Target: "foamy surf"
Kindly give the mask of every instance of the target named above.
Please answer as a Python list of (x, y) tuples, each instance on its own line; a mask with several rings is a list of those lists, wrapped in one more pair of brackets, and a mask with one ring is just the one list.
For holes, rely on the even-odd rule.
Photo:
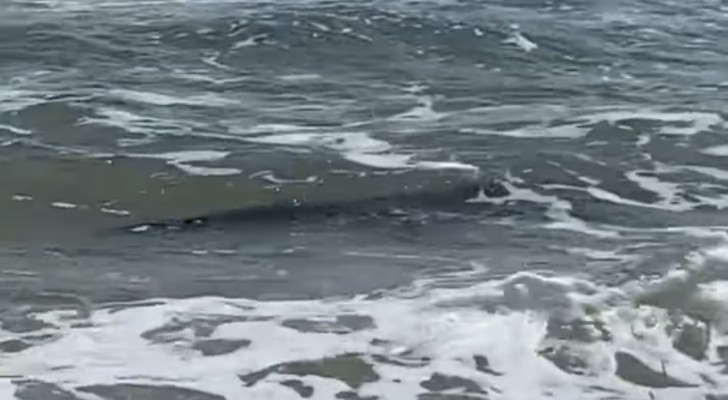
[(414, 169), (437, 170), (462, 170), (477, 173), (480, 169), (475, 165), (453, 161), (442, 161), (416, 160), (416, 154), (404, 154), (397, 152), (390, 143), (381, 139), (374, 138), (367, 134), (362, 132), (320, 133), (285, 133), (257, 136), (244, 139), (254, 143), (328, 150), (338, 152), (345, 160), (368, 167), (387, 169)]
[[(610, 287), (591, 282), (587, 277), (563, 276), (525, 272), (456, 289), (437, 288), (439, 279), (423, 280), (408, 288), (345, 299), (298, 301), (259, 301), (210, 297), (179, 300), (157, 299), (138, 303), (105, 305), (88, 312), (79, 309), (37, 313), (17, 311), (4, 316), (1, 334), (0, 392), (7, 398), (90, 399), (92, 394), (105, 399), (129, 398), (140, 399), (176, 398), (214, 400), (227, 399), (363, 398), (396, 399), (606, 399), (710, 399), (728, 391), (728, 378), (724, 375), (728, 324), (724, 316), (728, 302), (728, 276), (723, 272), (728, 258), (728, 246), (697, 251), (663, 278)], [(46, 392), (48, 397), (31, 397)]]
[[(709, 240), (726, 240), (728, 198), (724, 101), (726, 83), (724, 6), (712, 1), (687, 6), (665, 1), (633, 2), (617, 10), (605, 2), (378, 2), (195, 0), (9, 0), (0, 16), (0, 221), (0, 399), (32, 400), (289, 399), (725, 399), (726, 285), (724, 248), (699, 250), (673, 268), (664, 264)], [(487, 180), (475, 204), (461, 204), (462, 196), (448, 196), (450, 185), (480, 169)], [(135, 303), (90, 305), (87, 301), (157, 297)], [(357, 297), (291, 301), (339, 293)], [(448, 273), (482, 265), (474, 274)], [(221, 297), (167, 298), (203, 293)]]
[[(464, 111), (452, 116), (467, 121), (464, 127), (459, 129), (464, 132), (486, 135), (494, 135), (525, 139), (532, 138), (563, 138), (576, 139), (585, 137), (601, 124), (606, 124), (618, 128), (638, 132), (635, 126), (642, 124), (648, 124), (656, 126), (641, 141), (649, 140), (652, 135), (675, 136), (691, 136), (701, 133), (719, 131), (727, 125), (721, 114), (710, 112), (678, 112), (648, 108), (636, 110), (628, 110), (617, 107), (613, 108), (603, 107), (592, 109), (576, 110), (553, 106), (534, 105), (528, 108), (514, 106), (479, 108)], [(514, 124), (519, 128), (507, 130), (476, 126), (484, 119), (491, 125)], [(721, 153), (720, 147), (706, 149), (707, 154)], [(528, 114), (532, 120), (524, 119), (524, 113)], [(553, 119), (559, 119), (558, 125), (553, 123)], [(472, 116), (472, 127), (467, 123)]]

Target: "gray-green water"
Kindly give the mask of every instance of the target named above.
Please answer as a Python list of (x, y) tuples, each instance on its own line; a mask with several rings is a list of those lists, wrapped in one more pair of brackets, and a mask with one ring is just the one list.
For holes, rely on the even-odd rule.
[[(105, 399), (128, 398), (228, 398), (329, 398), (345, 391), (300, 378), (311, 359), (334, 360), (337, 369), (376, 365), (377, 377), (399, 376), (400, 382), (365, 381), (346, 396), (447, 398), (448, 390), (505, 399), (570, 398), (709, 398), (721, 391), (723, 277), (721, 247), (728, 228), (728, 150), (725, 106), (728, 95), (728, 5), (721, 1), (386, 1), (42, 1), (4, 0), (0, 10), (0, 374), (46, 383), (0, 382), (0, 392), (22, 399), (70, 399), (90, 392)], [(594, 318), (593, 308), (601, 310), (612, 339), (586, 341), (611, 350), (603, 361), (585, 360), (584, 340), (552, 333), (553, 319), (573, 321)], [(173, 314), (181, 321), (171, 351), (158, 354), (134, 341)], [(215, 326), (242, 325), (205, 343), (192, 327), (198, 307), (206, 318), (229, 318)], [(309, 329), (313, 317), (365, 314), (372, 326)], [(522, 341), (535, 359), (529, 385), (517, 385), (517, 345)], [(668, 359), (685, 375), (649, 375)], [(203, 391), (189, 393), (139, 387), (153, 382)], [(623, 330), (644, 318), (655, 336)], [(235, 376), (259, 371), (262, 384), (244, 385)], [(149, 351), (151, 360), (146, 366), (122, 354)], [(406, 360), (393, 361), (378, 352), (390, 344)], [(314, 366), (312, 375), (334, 380), (327, 366)], [(679, 319), (698, 316), (709, 328), (698, 328)], [(680, 389), (664, 389), (690, 380), (692, 372), (702, 381)], [(175, 375), (176, 356), (192, 365)], [(276, 349), (274, 338), (302, 345)], [(288, 368), (296, 369), (281, 386), (275, 382)], [(417, 365), (392, 374), (391, 363)], [(51, 394), (50, 383), (62, 386), (68, 395)], [(490, 375), (489, 388), (469, 373)], [(252, 354), (262, 360), (242, 366), (239, 362)], [(384, 327), (402, 320), (402, 334)], [(484, 358), (511, 360), (485, 367)], [(264, 320), (250, 323), (246, 314), (263, 314)], [(196, 358), (195, 351), (211, 351), (215, 357)], [(404, 314), (425, 312), (419, 322)], [(707, 358), (685, 362), (697, 351)]]

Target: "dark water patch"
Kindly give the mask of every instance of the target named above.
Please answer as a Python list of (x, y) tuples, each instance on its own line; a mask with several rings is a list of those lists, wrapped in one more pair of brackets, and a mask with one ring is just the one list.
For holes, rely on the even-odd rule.
[(615, 373), (619, 378), (637, 385), (653, 388), (686, 387), (695, 387), (699, 385), (692, 384), (670, 375), (663, 369), (663, 371), (657, 371), (648, 366), (634, 355), (620, 351), (615, 354), (617, 366)]
[(380, 398), (377, 396), (364, 396), (360, 395), (356, 392), (352, 391), (342, 391), (335, 394), (335, 399), (346, 400), (377, 400)]
[(15, 339), (10, 339), (0, 342), (0, 353), (16, 353), (21, 352), (31, 347), (33, 345), (23, 340)]
[[(247, 176), (190, 176), (166, 161), (145, 158), (135, 159), (125, 157), (91, 158), (78, 155), (55, 157), (43, 151), (38, 160), (26, 159), (19, 153), (11, 153), (8, 159), (0, 158), (0, 167), (15, 173), (0, 175), (0, 217), (7, 221), (0, 230), (0, 238), (21, 243), (50, 241), (60, 243), (115, 238), (114, 234), (120, 229), (148, 224), (160, 226), (183, 227), (211, 225), (224, 227), (257, 222), (289, 222), (293, 219), (324, 219), (342, 215), (365, 216), (384, 214), (399, 206), (423, 211), (463, 207), (463, 201), (479, 190), (470, 174), (413, 171), (407, 172), (388, 171), (364, 173), (359, 176), (338, 175), (318, 163), (309, 163), (308, 167), (321, 167), (307, 172), (304, 164), (292, 163), (291, 167), (299, 174), (319, 176), (326, 183), (288, 184), (272, 185)], [(19, 194), (28, 197), (28, 201), (17, 201)], [(111, 213), (108, 209), (117, 210), (125, 214)]]
[(361, 356), (356, 354), (346, 354), (340, 356), (325, 358), (319, 360), (309, 361), (297, 361), (275, 365), (264, 369), (247, 374), (238, 377), (247, 386), (253, 386), (261, 380), (274, 373), (289, 375), (297, 375), (301, 376), (312, 375), (339, 380), (354, 389), (356, 389), (367, 383), (378, 381), (379, 376), (375, 371), (372, 365), (362, 360)]
[[(162, 326), (143, 332), (140, 336), (149, 341), (157, 344), (174, 342), (184, 338), (184, 331), (189, 330), (198, 338), (208, 338), (214, 333), (216, 329), (222, 325), (234, 323), (269, 320), (269, 317), (260, 317), (256, 316), (252, 317), (240, 316), (211, 316), (199, 317), (190, 319), (178, 318), (174, 318)], [(220, 343), (220, 345), (231, 345), (231, 343)]]
[(502, 376), (504, 374), (495, 370), (491, 367), (489, 359), (485, 356), (481, 355), (474, 355), (473, 358), (475, 365), (476, 370), (490, 375), (498, 376)]
[(376, 328), (373, 318), (368, 316), (356, 315), (338, 315), (332, 320), (300, 319), (288, 319), (283, 321), (280, 325), (306, 333), (324, 333), (347, 334), (359, 331)]
[(306, 384), (299, 380), (291, 379), (293, 380), (283, 380), (280, 384), (293, 390), (302, 398), (311, 398), (314, 394), (314, 388), (311, 386)]
[[(193, 216), (178, 220), (145, 222), (125, 229), (144, 232), (147, 228), (184, 229), (252, 223), (304, 221), (314, 222), (343, 216), (352, 219), (362, 218), (367, 220), (385, 218), (417, 218), (417, 211), (436, 210), (455, 210), (484, 208), (477, 205), (468, 205), (465, 201), (476, 197), (483, 189), (481, 185), (475, 182), (445, 182), (440, 187), (420, 189), (404, 186), (399, 193), (356, 199), (329, 200), (324, 198), (308, 200), (305, 196), (278, 200), (268, 204), (257, 205), (205, 215)], [(488, 188), (498, 196), (502, 196), (504, 188), (492, 185)]]
[(356, 355), (344, 355), (336, 357), (323, 359), (319, 361), (301, 362), (295, 362), (283, 365), (280, 372), (288, 374), (299, 375), (316, 375), (336, 379), (341, 381), (353, 388), (358, 388), (364, 384), (377, 381), (380, 378), (371, 365), (361, 359), (361, 357)]
[(95, 385), (79, 387), (77, 390), (81, 392), (90, 393), (100, 397), (105, 400), (159, 400), (163, 399), (196, 400), (227, 400), (222, 396), (197, 390), (168, 385), (161, 385), (157, 386), (136, 384), (116, 384), (112, 385)]
[(238, 377), (243, 384), (248, 387), (254, 386), (260, 381), (266, 378), (277, 370), (278, 366), (274, 366), (263, 369), (243, 375), (239, 375)]
[(673, 348), (695, 360), (700, 361), (706, 358), (708, 349), (711, 343), (711, 325), (705, 322), (694, 320), (686, 320), (676, 327), (677, 332), (673, 341)]
[(207, 340), (198, 341), (193, 344), (192, 348), (201, 352), (203, 356), (216, 356), (229, 354), (241, 349), (248, 347), (252, 342), (246, 339), (239, 339), (235, 340), (229, 339), (211, 339)]
[[(411, 73), (410, 64), (419, 57), (418, 50), (424, 50), (433, 58), (446, 57), (478, 62), (493, 61), (494, 56), (500, 56), (500, 51), (472, 52), (471, 47), (487, 41), (492, 42), (504, 36), (499, 27), (463, 24), (441, 18), (436, 14), (407, 15), (365, 5), (352, 6), (339, 4), (331, 7), (311, 6), (290, 10), (285, 5), (270, 13), (259, 13), (258, 18), (242, 21), (238, 18), (222, 18), (164, 27), (163, 43), (189, 50), (204, 48), (221, 53), (220, 62), (225, 65), (257, 69), (264, 67), (284, 70), (285, 66), (279, 62), (281, 57), (293, 55), (297, 60), (296, 67), (314, 70), (325, 60), (335, 55), (340, 57), (335, 65), (327, 64), (328, 70), (361, 74), (352, 67), (367, 64), (367, 75), (375, 74), (390, 77), (405, 77)], [(398, 63), (372, 63), (371, 59), (397, 59)], [(478, 34), (472, 33), (477, 28)]]
[(83, 400), (71, 392), (55, 384), (41, 381), (28, 381), (16, 383), (17, 388), (14, 395), (18, 400)]
[(417, 400), (486, 400), (489, 398), (484, 395), (462, 394), (433, 393), (422, 393), (417, 396)]
[(464, 390), (465, 392), (476, 393), (488, 393), (478, 384), (472, 380), (456, 376), (442, 374), (440, 373), (434, 373), (429, 379), (421, 382), (420, 386), (432, 392), (439, 392), (457, 389)]
[[(19, 24), (4, 24), (0, 32), (5, 43), (16, 43), (16, 46), (0, 46), (0, 54), (13, 65), (22, 65), (29, 62), (44, 62), (57, 67), (80, 67), (85, 66), (94, 69), (104, 65), (115, 64), (130, 56), (142, 57), (146, 55), (136, 46), (131, 46), (116, 42), (114, 38), (123, 38), (123, 35), (113, 35), (103, 29), (98, 29), (94, 32), (95, 28), (83, 23), (74, 23), (69, 21), (65, 24), (54, 22), (35, 21), (33, 25)], [(52, 59), (52, 63), (47, 62)]]
[(12, 333), (28, 333), (51, 328), (58, 328), (54, 325), (27, 315), (17, 314), (11, 314), (9, 315), (0, 315), (0, 327), (5, 330)]
[(566, 343), (563, 343), (541, 349), (538, 353), (543, 357), (553, 363), (553, 365), (565, 372), (576, 375), (588, 375), (590, 372), (588, 362), (584, 359), (584, 355)]
[(573, 207), (569, 214), (577, 218), (590, 223), (605, 224), (630, 228), (667, 228), (671, 226), (692, 224), (706, 226), (710, 225), (710, 219), (717, 217), (707, 210), (700, 210), (697, 203), (695, 205), (696, 209), (689, 213), (680, 213), (662, 209), (658, 206), (635, 206), (615, 203), (608, 201), (596, 199), (587, 193), (567, 192), (560, 192), (559, 195), (572, 203)]

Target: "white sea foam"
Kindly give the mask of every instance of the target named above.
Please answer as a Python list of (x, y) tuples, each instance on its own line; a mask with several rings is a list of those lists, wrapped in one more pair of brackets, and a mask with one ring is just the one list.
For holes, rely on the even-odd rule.
[(234, 69), (227, 65), (223, 64), (218, 61), (220, 54), (219, 52), (214, 52), (200, 59), (202, 62), (213, 67), (228, 71)]
[(616, 194), (600, 188), (596, 187), (589, 187), (585, 190), (595, 198), (605, 201), (611, 202), (616, 204), (620, 204), (634, 206), (638, 206), (642, 207), (651, 205), (629, 199), (625, 199)]
[[(35, 317), (53, 325), (42, 330), (57, 338), (2, 357), (0, 373), (57, 384), (69, 391), (84, 385), (124, 383), (151, 385), (174, 385), (213, 393), (231, 399), (297, 399), (294, 392), (280, 383), (288, 379), (298, 379), (315, 390), (313, 398), (335, 398), (336, 393), (355, 390), (362, 396), (373, 395), (385, 399), (411, 399), (428, 392), (424, 383), (437, 374), (460, 378), (449, 393), (482, 390), (492, 399), (602, 399), (606, 396), (622, 399), (653, 398), (671, 400), (704, 399), (707, 394), (728, 391), (728, 378), (723, 373), (717, 347), (726, 343), (725, 325), (728, 308), (728, 249), (719, 247), (698, 251), (662, 278), (648, 282), (632, 281), (623, 286), (606, 287), (576, 276), (561, 276), (523, 272), (499, 279), (452, 289), (436, 289), (437, 277), (374, 299), (360, 296), (349, 299), (262, 302), (250, 300), (209, 297), (175, 300), (160, 299), (148, 305), (131, 303), (129, 309), (99, 308), (81, 325), (75, 311), (38, 312)], [(237, 378), (282, 363), (318, 360), (356, 353), (374, 368), (369, 374), (360, 367), (349, 367), (368, 377), (359, 388), (352, 388), (330, 374), (344, 373), (346, 362), (333, 368), (310, 368), (306, 375), (274, 367), (247, 386)], [(196, 344), (209, 339), (220, 341), (250, 340), (250, 344), (217, 356), (203, 356)], [(691, 358), (679, 342), (692, 327), (711, 330), (696, 347), (705, 348), (705, 360)], [(651, 379), (658, 388), (640, 382), (640, 372), (618, 372), (629, 363), (629, 356), (656, 373)], [(369, 322), (359, 326), (337, 325), (337, 316), (355, 316)], [(11, 394), (14, 390), (11, 381), (0, 379), (0, 393)], [(0, 331), (0, 338), (20, 338), (23, 334)], [(708, 328), (693, 319), (694, 314), (713, 322)], [(207, 336), (194, 326), (213, 327)], [(670, 382), (688, 383), (684, 388)]]
[(151, 92), (147, 92), (125, 89), (113, 89), (108, 92), (111, 96), (128, 101), (161, 106), (184, 105), (206, 107), (223, 107), (238, 104), (238, 101), (226, 98), (210, 93), (199, 95), (189, 96), (173, 95)]
[[(181, 129), (177, 124), (167, 124), (168, 121), (162, 121), (155, 118), (147, 117), (139, 115), (123, 110), (103, 107), (95, 110), (96, 117), (85, 117), (78, 122), (79, 125), (84, 125), (91, 124), (100, 125), (123, 129), (132, 133), (145, 135), (143, 139), (135, 138), (138, 144), (148, 143), (154, 140), (156, 132), (161, 132), (172, 129)], [(119, 141), (131, 139), (124, 138)]]
[[(685, 183), (668, 181), (660, 178), (661, 174), (685, 172), (694, 172), (721, 180), (728, 180), (728, 172), (718, 168), (687, 165), (669, 165), (657, 162), (653, 170), (634, 170), (626, 173), (625, 177), (641, 188), (657, 195), (657, 201), (647, 202), (625, 198), (602, 187), (598, 187), (600, 182), (580, 179), (590, 185), (586, 187), (580, 187), (568, 185), (542, 185), (548, 189), (560, 189), (585, 192), (597, 199), (617, 204), (676, 212), (688, 211), (702, 205), (710, 205), (720, 208), (728, 208), (728, 196), (717, 194), (709, 196), (690, 193)], [(699, 185), (706, 186), (701, 183)]]
[(16, 194), (11, 196), (11, 199), (15, 201), (22, 201), (20, 202), (28, 201), (32, 201), (33, 199), (31, 196), (25, 195)]
[(130, 229), (131, 232), (136, 233), (140, 233), (148, 231), (152, 228), (151, 227), (150, 225), (138, 225), (140, 226), (136, 226)]
[(705, 154), (716, 156), (728, 156), (728, 145), (716, 145), (718, 146), (714, 146), (703, 149), (702, 152)]
[(145, 158), (165, 160), (170, 165), (174, 166), (191, 175), (212, 176), (220, 176), (241, 174), (242, 170), (236, 168), (226, 167), (210, 167), (195, 165), (191, 164), (193, 163), (216, 161), (220, 161), (224, 159), (230, 154), (229, 152), (209, 150), (191, 150), (189, 151), (184, 151), (160, 153), (134, 153), (124, 154), (128, 157), (137, 158)]
[(99, 210), (102, 212), (108, 214), (116, 215), (121, 216), (127, 216), (131, 215), (131, 212), (127, 210), (116, 209), (112, 208), (104, 207)]
[(613, 230), (588, 223), (571, 215), (572, 205), (569, 201), (560, 198), (554, 195), (547, 195), (541, 194), (531, 189), (519, 187), (513, 184), (513, 179), (509, 178), (510, 182), (504, 182), (503, 185), (508, 189), (509, 195), (502, 197), (488, 197), (482, 192), (476, 197), (467, 201), (474, 203), (478, 202), (496, 204), (504, 204), (512, 202), (527, 202), (539, 204), (543, 204), (548, 208), (545, 215), (552, 220), (542, 226), (545, 228), (578, 232), (602, 238), (611, 238), (618, 237), (619, 233)]
[(519, 32), (514, 32), (511, 36), (504, 41), (504, 43), (511, 44), (515, 45), (527, 52), (530, 52), (538, 48), (538, 45)]
[(172, 70), (172, 76), (173, 76), (182, 80), (194, 82), (201, 82), (215, 84), (222, 84), (228, 81), (228, 79), (221, 78), (217, 78), (213, 76), (211, 71), (205, 69), (201, 70), (185, 70), (180, 68), (176, 68)]
[(313, 131), (315, 128), (304, 126), (291, 124), (271, 123), (265, 124), (258, 124), (243, 130), (235, 127), (231, 127), (231, 132), (241, 135), (259, 134), (284, 133), (306, 132)]
[(321, 75), (312, 73), (303, 73), (299, 74), (295, 74), (285, 75), (278, 76), (278, 79), (286, 81), (296, 82), (301, 81), (308, 81), (321, 79)]
[(644, 189), (658, 195), (661, 201), (654, 205), (658, 208), (674, 210), (675, 211), (687, 211), (695, 206), (683, 200), (679, 195), (682, 191), (680, 188), (680, 184), (661, 180), (656, 176), (652, 176), (641, 174), (645, 172), (652, 173), (652, 171), (641, 171), (635, 170), (625, 174), (628, 179)]
[[(233, 135), (209, 133), (203, 131), (205, 127), (193, 121), (176, 121), (159, 119), (136, 114), (123, 110), (111, 108), (100, 108), (95, 110), (96, 116), (84, 118), (79, 124), (94, 124), (118, 128), (143, 137), (121, 138), (116, 141), (122, 147), (132, 147), (152, 143), (161, 135), (203, 137), (212, 139), (240, 141), (239, 137)], [(124, 152), (117, 155), (135, 158), (147, 158), (165, 160), (168, 164), (176, 167), (192, 175), (218, 176), (238, 174), (242, 172), (240, 169), (231, 167), (208, 167), (190, 164), (198, 162), (219, 161), (228, 156), (230, 152), (200, 150), (191, 151), (156, 153), (140, 153)]]
[(332, 134), (326, 133), (297, 133), (279, 134), (264, 136), (259, 136), (247, 138), (250, 142), (281, 145), (321, 147), (342, 151), (359, 150), (363, 152), (381, 152), (390, 150), (391, 146), (388, 142), (381, 140), (375, 139), (364, 133), (353, 132), (351, 133)]
[(623, 262), (630, 261), (635, 261), (639, 259), (640, 255), (630, 254), (621, 254), (620, 249), (608, 250), (596, 250), (592, 248), (576, 247), (567, 247), (563, 249), (570, 254), (579, 255), (591, 260), (603, 261), (610, 261), (619, 260)]
[(258, 45), (259, 41), (259, 40), (264, 39), (268, 37), (269, 36), (265, 34), (261, 34), (259, 35), (255, 35), (248, 38), (247, 39), (236, 42), (232, 47), (232, 49), (239, 49), (241, 48), (254, 46)]
[(316, 176), (310, 176), (304, 179), (287, 179), (276, 176), (274, 172), (269, 170), (264, 170), (249, 175), (249, 178), (260, 178), (268, 182), (275, 184), (300, 183), (304, 183), (308, 184), (317, 182), (320, 179)]
[(77, 204), (70, 203), (66, 202), (55, 202), (51, 203), (51, 205), (56, 208), (67, 209), (75, 209), (79, 207)]
[[(728, 196), (719, 194), (709, 196), (691, 193), (685, 187), (686, 183), (672, 182), (659, 179), (660, 174), (670, 173), (693, 172), (722, 180), (728, 178), (728, 173), (718, 168), (684, 165), (670, 165), (656, 162), (654, 171), (631, 171), (626, 174), (627, 178), (636, 183), (642, 188), (657, 194), (661, 200), (650, 204), (635, 202), (631, 204), (646, 207), (650, 207), (679, 212), (689, 210), (701, 205), (711, 205), (721, 209), (728, 207)], [(654, 176), (641, 175), (640, 172), (647, 172)], [(698, 183), (703, 187), (706, 183)]]
[[(471, 109), (464, 112), (452, 114), (452, 118), (465, 118), (466, 123), (471, 119), (480, 125), (480, 121), (485, 120), (490, 124), (517, 123), (522, 126), (518, 128), (505, 130), (480, 127), (462, 128), (461, 131), (469, 133), (506, 136), (520, 138), (535, 138), (550, 137), (579, 138), (587, 135), (597, 123), (604, 122), (623, 128), (629, 127), (624, 123), (631, 120), (652, 122), (656, 124), (657, 134), (687, 136), (726, 127), (726, 122), (718, 113), (704, 112), (677, 112), (651, 109), (633, 110), (625, 110), (605, 108), (578, 110), (552, 106), (502, 106)], [(646, 145), (650, 137), (643, 134), (638, 137), (638, 145)], [(552, 121), (559, 121), (558, 125), (553, 125)]]
[(26, 90), (17, 89), (10, 87), (0, 85), (0, 112), (7, 112), (18, 111), (34, 105), (42, 104), (44, 101), (42, 97), (42, 94)]
[(217, 161), (225, 159), (229, 154), (229, 152), (209, 150), (194, 150), (190, 151), (184, 151), (150, 154), (134, 154), (133, 156), (144, 158), (156, 158), (166, 160), (177, 163), (182, 163), (206, 161)]
[[(721, 127), (725, 126), (725, 121), (718, 113), (685, 111), (681, 112), (664, 111), (645, 109), (647, 110), (625, 111), (615, 111), (598, 113), (588, 118), (593, 122), (606, 121), (613, 124), (619, 121), (634, 120), (643, 120), (667, 123), (666, 125), (661, 126), (659, 132), (665, 135), (694, 135), (692, 134), (708, 131), (715, 127)], [(684, 124), (687, 126), (679, 126), (676, 124)]]
[(433, 96), (427, 95), (420, 95), (416, 97), (417, 105), (411, 109), (402, 113), (390, 117), (389, 120), (395, 121), (420, 122), (433, 122), (444, 118), (448, 114), (435, 111), (434, 108), (435, 100)]
[(16, 127), (10, 125), (0, 124), (0, 130), (5, 130), (14, 134), (19, 135), (27, 136), (32, 134), (32, 131)]
[(728, 171), (720, 168), (702, 166), (690, 165), (680, 165), (678, 166), (672, 166), (679, 169), (681, 169), (696, 172), (700, 174), (712, 177), (721, 180), (728, 181)]
[(223, 140), (240, 141), (240, 137), (233, 135), (206, 132), (206, 124), (191, 120), (178, 120), (164, 119), (138, 114), (116, 108), (100, 107), (95, 110), (95, 117), (85, 117), (78, 122), (79, 125), (93, 124), (121, 129), (142, 137), (120, 138), (116, 142), (122, 147), (138, 146), (151, 143), (157, 140), (159, 136), (189, 136)]
[(378, 168), (393, 169), (453, 169), (471, 171), (478, 171), (477, 167), (472, 165), (453, 161), (438, 161), (416, 160), (414, 154), (403, 154), (395, 152), (391, 144), (383, 140), (374, 138), (363, 132), (333, 133), (286, 133), (263, 136), (246, 137), (244, 140), (256, 143), (270, 144), (324, 149), (336, 151), (345, 159), (355, 163)]
[(196, 166), (183, 163), (175, 162), (171, 162), (170, 164), (175, 166), (185, 172), (191, 175), (208, 176), (221, 176), (236, 175), (242, 173), (242, 170), (237, 168), (223, 167), (208, 167)]

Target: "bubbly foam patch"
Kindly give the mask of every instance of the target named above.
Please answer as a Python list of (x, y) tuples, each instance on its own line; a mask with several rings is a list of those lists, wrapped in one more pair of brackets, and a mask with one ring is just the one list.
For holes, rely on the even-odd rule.
[(8, 86), (0, 86), (0, 112), (12, 112), (21, 110), (26, 108), (32, 106), (44, 103), (42, 96), (42, 94), (31, 91), (18, 89)]
[(705, 186), (702, 182), (673, 182), (662, 178), (660, 174), (666, 174), (690, 172), (714, 178), (720, 180), (724, 180), (728, 177), (728, 173), (718, 168), (684, 165), (672, 165), (656, 162), (653, 170), (643, 171), (639, 170), (631, 171), (625, 174), (626, 178), (633, 182), (643, 189), (656, 194), (659, 200), (653, 203), (648, 203), (625, 199), (605, 191), (598, 193), (599, 189), (590, 188), (589, 192), (597, 198), (613, 202), (634, 206), (660, 209), (678, 212), (688, 211), (703, 205), (710, 205), (720, 209), (728, 207), (728, 196), (716, 193), (708, 195), (694, 193), (690, 188)]
[[(728, 207), (728, 196), (718, 191), (700, 193), (700, 189), (722, 189), (719, 184), (706, 183), (699, 180), (685, 180), (677, 181), (671, 180), (664, 175), (691, 173), (713, 178), (720, 181), (728, 180), (728, 172), (720, 168), (690, 165), (671, 165), (655, 162), (652, 169), (638, 170), (629, 171), (624, 174), (625, 178), (640, 188), (656, 195), (656, 200), (650, 202), (637, 200), (623, 197), (603, 187), (600, 187), (601, 181), (573, 174), (581, 181), (589, 185), (585, 187), (556, 184), (546, 184), (541, 186), (546, 189), (558, 189), (584, 192), (599, 200), (616, 204), (675, 212), (686, 212), (707, 205), (722, 209)], [(545, 197), (531, 196), (537, 202), (545, 200)], [(570, 210), (570, 206), (561, 208)], [(502, 202), (508, 198), (497, 200)]]
[(710, 155), (723, 157), (728, 156), (728, 145), (716, 145), (718, 146), (713, 146), (702, 150), (703, 153)]
[(544, 228), (572, 231), (586, 234), (597, 237), (606, 238), (618, 237), (619, 233), (614, 230), (588, 223), (578, 218), (571, 215), (572, 205), (569, 201), (561, 198), (555, 195), (545, 195), (528, 188), (519, 187), (510, 182), (503, 182), (503, 186), (507, 189), (508, 195), (500, 197), (489, 197), (482, 191), (474, 198), (467, 200), (467, 202), (474, 203), (487, 203), (500, 205), (515, 202), (527, 202), (545, 205), (547, 207), (545, 215), (552, 221), (543, 225)]
[(16, 135), (20, 135), (24, 136), (31, 135), (32, 131), (26, 129), (22, 129), (14, 126), (2, 124), (0, 124), (0, 131), (4, 130)]
[[(641, 110), (618, 110), (601, 109), (580, 111), (551, 106), (536, 106), (527, 110), (519, 106), (499, 107), (483, 108), (465, 111), (466, 116), (472, 114), (484, 118), (490, 123), (516, 123), (523, 126), (513, 129), (471, 128), (463, 128), (462, 131), (471, 133), (506, 136), (518, 138), (542, 138), (546, 137), (563, 138), (578, 138), (586, 136), (597, 123), (605, 123), (625, 129), (631, 129), (632, 124), (647, 123), (653, 126), (655, 134), (677, 136), (688, 136), (725, 127), (727, 123), (719, 113), (690, 111), (684, 112), (677, 112), (647, 109)], [(643, 146), (650, 137), (641, 136), (637, 139)], [(531, 119), (524, 126), (524, 116)], [(560, 122), (553, 125), (554, 119)], [(720, 147), (713, 150), (720, 152)]]
[(205, 107), (223, 107), (233, 105), (237, 105), (238, 101), (226, 98), (213, 94), (207, 94), (183, 97), (176, 95), (175, 96), (159, 93), (138, 91), (125, 89), (114, 89), (107, 92), (111, 96), (122, 100), (152, 105), (164, 106), (183, 105)]
[[(388, 120), (402, 122), (412, 122), (431, 123), (440, 120), (448, 115), (445, 113), (434, 111), (435, 100), (433, 96), (427, 95), (417, 95), (415, 98), (417, 105), (411, 109), (402, 113), (390, 117)], [(418, 88), (413, 90), (408, 90), (412, 93), (419, 93)]]
[(148, 158), (165, 160), (170, 165), (174, 166), (191, 175), (216, 176), (235, 175), (242, 172), (240, 169), (224, 167), (211, 167), (196, 165), (192, 163), (219, 161), (225, 159), (229, 154), (229, 152), (210, 150), (192, 150), (188, 151), (183, 151), (154, 154), (128, 154), (128, 156), (138, 158)]
[(279, 133), (262, 136), (248, 137), (244, 140), (256, 143), (324, 149), (337, 152), (346, 160), (359, 164), (377, 168), (392, 169), (451, 169), (471, 171), (478, 171), (478, 167), (473, 165), (454, 161), (437, 161), (417, 160), (414, 154), (402, 154), (395, 152), (391, 144), (383, 140), (374, 138), (363, 132), (331, 133), (295, 132), (297, 133)]
[(120, 129), (135, 135), (131, 137), (122, 137), (117, 140), (117, 144), (122, 147), (131, 147), (145, 145), (157, 141), (160, 136), (185, 136), (232, 141), (240, 141), (239, 136), (208, 132), (205, 124), (193, 120), (173, 119), (164, 119), (146, 115), (142, 115), (125, 110), (108, 107), (97, 107), (94, 111), (95, 116), (85, 117), (79, 121), (79, 125), (96, 125)]
[(519, 32), (517, 31), (512, 33), (510, 37), (503, 42), (515, 45), (527, 52), (530, 52), (538, 48), (538, 45)]
[(664, 124), (660, 128), (659, 133), (667, 135), (691, 135), (702, 132), (708, 131), (714, 127), (725, 127), (725, 121), (720, 114), (708, 112), (696, 112), (692, 111), (682, 112), (676, 112), (653, 110), (641, 110), (639, 111), (615, 111), (599, 113), (589, 117), (590, 122), (606, 121), (613, 124), (623, 121), (638, 120), (660, 122)]
[[(701, 399), (710, 394), (728, 393), (728, 380), (724, 373), (728, 340), (725, 334), (728, 301), (727, 246), (699, 251), (663, 278), (648, 282), (633, 281), (622, 287), (605, 287), (578, 277), (560, 277), (526, 272), (457, 289), (437, 289), (437, 280), (423, 280), (409, 289), (374, 297), (312, 301), (258, 301), (212, 297), (106, 305), (87, 315), (76, 310), (15, 315), (13, 324), (5, 317), (0, 335), (0, 375), (16, 377), (0, 380), (0, 394), (54, 389), (81, 399), (84, 393), (106, 394), (109, 398), (155, 398), (185, 395), (197, 399), (264, 399), (327, 398), (433, 399), (445, 398), (532, 399), (536, 398), (585, 399), (620, 398)], [(7, 351), (10, 341), (28, 343), (25, 349)]]

